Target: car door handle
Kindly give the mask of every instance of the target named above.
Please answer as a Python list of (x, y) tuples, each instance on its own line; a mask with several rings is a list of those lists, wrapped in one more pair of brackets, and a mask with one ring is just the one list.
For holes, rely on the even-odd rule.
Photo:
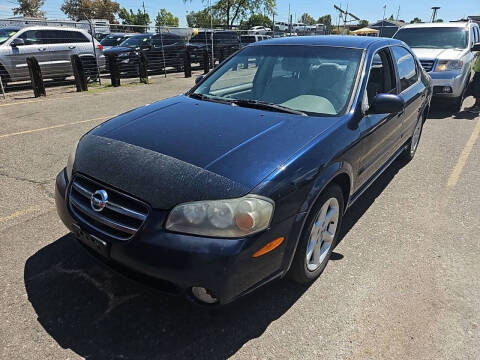
[(45, 48), (38, 48), (39, 51), (44, 51), (47, 49)]
[(77, 47), (75, 46), (70, 46), (67, 48), (71, 49), (75, 49)]

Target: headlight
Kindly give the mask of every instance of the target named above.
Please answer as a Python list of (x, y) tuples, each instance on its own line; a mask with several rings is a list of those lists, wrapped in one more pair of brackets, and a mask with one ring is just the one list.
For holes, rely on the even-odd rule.
[(439, 60), (437, 64), (435, 71), (439, 72), (450, 71), (461, 70), (463, 66), (463, 61), (459, 60)]
[(66, 168), (68, 181), (70, 181), (72, 177), (72, 173), (73, 165), (75, 160), (76, 152), (79, 140), (78, 142), (77, 140), (73, 147), (67, 161), (67, 165)]
[(170, 213), (166, 223), (167, 230), (203, 236), (235, 238), (253, 234), (266, 229), (269, 225), (273, 214), (274, 204), (272, 200), (263, 197), (252, 195), (248, 195), (242, 198), (210, 201), (201, 201), (182, 204), (175, 207)]

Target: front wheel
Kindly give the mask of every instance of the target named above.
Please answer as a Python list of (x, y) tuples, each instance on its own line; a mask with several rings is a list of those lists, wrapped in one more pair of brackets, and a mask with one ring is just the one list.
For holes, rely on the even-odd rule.
[(291, 279), (299, 283), (307, 283), (312, 282), (322, 273), (326, 266), (336, 243), (340, 229), (343, 216), (344, 206), (343, 192), (338, 185), (331, 185), (321, 194), (310, 214), (303, 232), (299, 241), (292, 265), (288, 274)]

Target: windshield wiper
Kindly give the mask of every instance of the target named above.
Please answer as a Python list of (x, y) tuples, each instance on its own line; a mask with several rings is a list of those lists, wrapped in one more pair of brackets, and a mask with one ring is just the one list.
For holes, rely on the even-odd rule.
[(192, 98), (202, 100), (215, 102), (232, 105), (232, 102), (222, 98), (214, 97), (198, 93), (192, 93), (188, 95), (188, 96)]
[(309, 116), (307, 114), (301, 111), (292, 109), (281, 105), (266, 102), (255, 100), (240, 100), (232, 99), (231, 102), (239, 106), (255, 108), (268, 110), (287, 113), (305, 116)]

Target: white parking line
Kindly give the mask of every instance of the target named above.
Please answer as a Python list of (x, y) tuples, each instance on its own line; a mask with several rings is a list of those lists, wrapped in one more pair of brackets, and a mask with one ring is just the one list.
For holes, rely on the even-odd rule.
[(480, 134), (480, 120), (479, 118), (475, 127), (460, 156), (455, 167), (450, 175), (447, 183), (447, 187), (454, 187), (457, 183), (465, 165), (468, 158), (472, 150), (474, 145), (478, 138)]
[(20, 135), (38, 132), (69, 126), (89, 122), (105, 120), (115, 117), (117, 115), (113, 115), (109, 116), (79, 121), (75, 122), (56, 125), (55, 125), (47, 127), (28, 130), (12, 133), (0, 135), (0, 138), (2, 138)]

